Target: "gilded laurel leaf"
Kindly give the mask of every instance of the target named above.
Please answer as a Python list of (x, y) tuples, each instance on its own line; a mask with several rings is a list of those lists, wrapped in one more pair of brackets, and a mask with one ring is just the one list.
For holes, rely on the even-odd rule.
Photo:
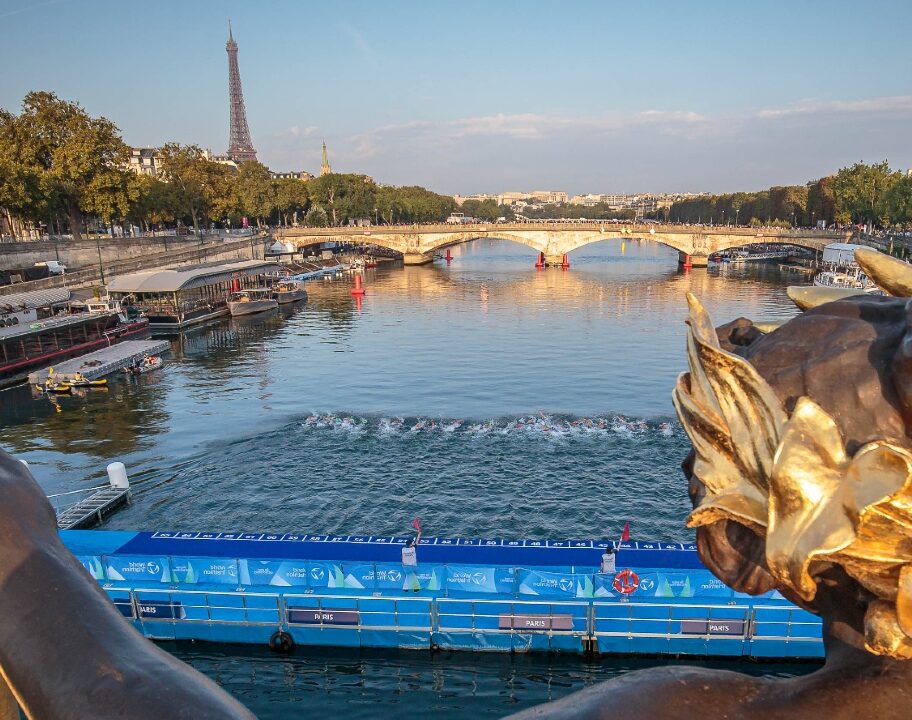
[(769, 517), (766, 551), (769, 569), (778, 580), (794, 590), (804, 599), (810, 601), (816, 593), (816, 584), (809, 571), (810, 564), (820, 556), (834, 553), (848, 546), (855, 537), (851, 521), (843, 506), (843, 480), (848, 460), (845, 453), (843, 440), (834, 420), (821, 408), (808, 398), (802, 397), (797, 403), (793, 414), (783, 429), (782, 439), (770, 480)]
[(881, 600), (875, 600), (869, 604), (864, 620), (865, 630), (865, 644), (868, 651), (878, 655), (884, 655), (906, 660), (912, 659), (912, 640), (902, 629), (898, 620), (896, 607), (891, 603)]
[(844, 506), (854, 526), (855, 536), (853, 542), (831, 559), (844, 567), (848, 573), (866, 588), (880, 597), (894, 600), (901, 585), (900, 572), (906, 564), (912, 562), (912, 455), (905, 449), (884, 441), (877, 441), (863, 446), (851, 460), (846, 471), (844, 486)]
[(688, 294), (689, 307), (688, 361), (690, 372), (679, 379), (673, 395), (675, 407), (695, 450), (694, 474), (707, 489), (688, 521), (691, 526), (704, 525), (724, 518), (736, 520), (762, 534), (767, 522), (766, 498), (774, 454), (786, 416), (779, 400), (766, 382), (747, 361), (721, 349), (710, 317), (695, 296)]
[(688, 526), (695, 527), (712, 523), (722, 519), (730, 519), (752, 528), (761, 535), (765, 532), (766, 520), (766, 494), (753, 484), (744, 480), (736, 463), (732, 460), (736, 451), (727, 432), (722, 418), (700, 408), (695, 402), (689, 391), (690, 377), (685, 374), (679, 377), (673, 400), (678, 414), (695, 450), (694, 475), (699, 478), (706, 490), (704, 498), (688, 518)]
[(900, 567), (912, 559), (912, 456), (903, 448), (882, 441), (866, 444), (850, 459), (846, 455), (843, 439), (832, 417), (809, 398), (800, 398), (784, 430), (770, 485), (767, 562), (774, 576), (807, 600), (813, 599), (817, 588), (809, 568), (815, 560), (838, 563), (867, 589), (882, 598), (895, 599)]
[(901, 571), (899, 576), (898, 591), (896, 603), (896, 608), (898, 623), (903, 632), (907, 636), (912, 637), (912, 566), (904, 566)]

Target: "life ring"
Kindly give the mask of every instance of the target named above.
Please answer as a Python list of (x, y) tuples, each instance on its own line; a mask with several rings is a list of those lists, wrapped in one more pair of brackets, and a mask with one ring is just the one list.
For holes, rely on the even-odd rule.
[(294, 641), (291, 635), (283, 631), (276, 631), (270, 638), (268, 644), (269, 647), (272, 651), (285, 654), (291, 652), (294, 648)]
[(613, 581), (613, 586), (616, 592), (625, 595), (630, 594), (637, 590), (639, 583), (639, 577), (635, 572), (629, 569), (625, 569), (617, 573)]

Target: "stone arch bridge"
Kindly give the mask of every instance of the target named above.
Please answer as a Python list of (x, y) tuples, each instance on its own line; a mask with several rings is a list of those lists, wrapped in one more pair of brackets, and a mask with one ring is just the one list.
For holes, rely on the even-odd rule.
[(322, 228), (288, 228), (275, 231), (276, 239), (294, 244), (298, 247), (329, 241), (376, 245), (402, 253), (405, 264), (418, 265), (432, 262), (436, 253), (448, 247), (482, 238), (504, 239), (527, 245), (545, 256), (546, 264), (561, 264), (564, 255), (593, 242), (612, 238), (652, 240), (678, 250), (681, 265), (706, 266), (709, 254), (754, 243), (779, 243), (820, 250), (828, 243), (851, 240), (851, 233), (782, 229), (762, 229), (647, 224), (567, 223), (533, 223), (389, 226)]

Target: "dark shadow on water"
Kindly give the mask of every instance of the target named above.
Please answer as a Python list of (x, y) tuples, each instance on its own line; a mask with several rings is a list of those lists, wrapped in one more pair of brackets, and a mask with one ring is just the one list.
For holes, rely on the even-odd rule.
[(760, 663), (745, 661), (672, 660), (607, 657), (595, 659), (564, 655), (372, 650), (368, 649), (298, 648), (290, 655), (276, 655), (265, 649), (248, 646), (209, 646), (202, 644), (168, 643), (161, 646), (214, 679), (257, 714), (260, 720), (302, 716), (359, 718), (394, 717), (434, 717), (440, 720), (459, 720), (482, 717), (498, 717), (557, 698), (627, 672), (662, 665), (689, 665), (737, 671), (756, 676), (789, 677), (814, 671), (819, 663)]

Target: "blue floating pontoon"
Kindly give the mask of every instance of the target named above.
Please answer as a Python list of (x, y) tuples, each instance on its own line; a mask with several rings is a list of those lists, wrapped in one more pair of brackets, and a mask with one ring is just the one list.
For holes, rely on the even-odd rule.
[[(402, 566), (401, 551), (407, 537), (345, 536), (252, 533), (61, 531), (62, 538), (123, 614), (147, 638), (259, 644), (594, 653), (773, 658), (822, 658), (821, 619), (792, 604), (775, 591), (757, 597), (735, 592), (716, 579), (700, 562), (694, 545), (653, 542), (614, 543), (586, 540), (549, 541), (447, 538), (421, 539), (417, 567)], [(618, 547), (617, 573), (599, 573), (600, 556), (608, 545)]]

